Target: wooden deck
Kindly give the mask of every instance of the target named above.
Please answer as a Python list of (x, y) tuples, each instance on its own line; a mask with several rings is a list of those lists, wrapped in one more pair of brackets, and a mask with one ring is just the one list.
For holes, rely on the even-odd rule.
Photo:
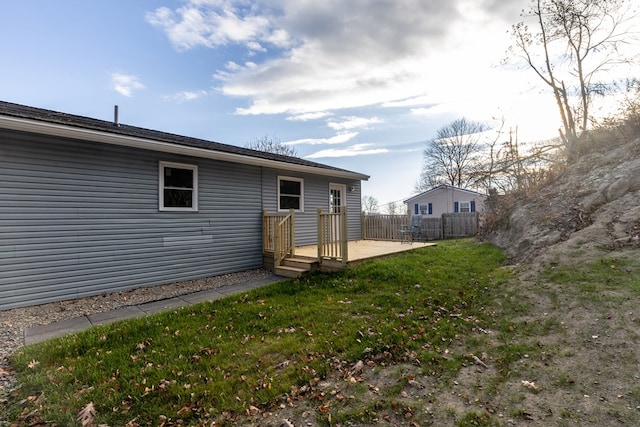
[[(437, 246), (437, 244), (432, 242), (411, 242), (413, 243), (394, 241), (385, 241), (362, 240), (358, 241), (348, 241), (348, 264), (356, 263), (368, 259), (382, 257), (397, 253), (408, 251), (424, 247)], [(309, 257), (317, 258), (318, 249), (317, 244), (308, 246), (300, 246), (295, 248), (295, 252), (296, 256)]]

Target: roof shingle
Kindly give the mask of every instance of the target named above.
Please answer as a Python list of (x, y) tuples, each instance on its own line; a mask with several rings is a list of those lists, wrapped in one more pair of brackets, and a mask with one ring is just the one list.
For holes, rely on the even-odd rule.
[(350, 173), (356, 173), (347, 170), (295, 157), (261, 151), (190, 137), (118, 123), (28, 106), (8, 102), (0, 101), (0, 115), (55, 124), (125, 136), (134, 137), (166, 143), (209, 150), (290, 164)]

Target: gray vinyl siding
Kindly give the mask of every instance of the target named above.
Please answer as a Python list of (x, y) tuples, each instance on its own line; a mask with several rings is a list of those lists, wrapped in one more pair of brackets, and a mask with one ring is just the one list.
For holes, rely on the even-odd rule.
[[(257, 167), (92, 143), (48, 138), (16, 133), (0, 134), (0, 301), (0, 309), (5, 309), (199, 278), (262, 267), (261, 240), (261, 169)], [(158, 174), (159, 160), (198, 165), (199, 212), (161, 212), (158, 208)]]
[[(362, 212), (361, 181), (356, 182), (347, 182), (347, 187), (348, 227), (348, 235), (350, 241), (361, 240), (362, 238)], [(350, 186), (354, 187), (354, 191), (349, 191)]]
[(304, 212), (295, 212), (296, 237), (296, 246), (317, 244), (317, 209), (322, 208), (326, 213), (329, 208), (329, 183), (345, 184), (347, 188), (354, 186), (354, 192), (347, 191), (348, 223), (348, 240), (360, 240), (362, 235), (361, 224), (361, 208), (360, 191), (361, 185), (359, 181), (351, 181), (317, 175), (295, 173), (270, 169), (264, 169), (262, 179), (263, 208), (272, 214), (278, 212), (277, 190), (278, 176), (300, 178), (304, 180)]

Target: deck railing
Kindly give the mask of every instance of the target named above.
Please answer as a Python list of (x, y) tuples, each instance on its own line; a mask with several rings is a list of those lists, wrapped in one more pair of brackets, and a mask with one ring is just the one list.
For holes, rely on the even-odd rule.
[(279, 265), (285, 257), (295, 255), (295, 213), (292, 208), (288, 214), (270, 214), (266, 211), (263, 212), (263, 252), (273, 252), (275, 266)]
[(323, 259), (329, 259), (340, 262), (345, 265), (348, 260), (348, 239), (347, 216), (347, 206), (339, 207), (339, 212), (331, 213), (325, 213), (320, 207), (317, 212), (318, 236), (317, 240), (318, 250), (318, 258), (321, 263)]

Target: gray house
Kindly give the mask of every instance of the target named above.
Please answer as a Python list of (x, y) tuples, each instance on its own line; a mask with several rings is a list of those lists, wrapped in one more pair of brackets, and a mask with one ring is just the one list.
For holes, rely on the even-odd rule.
[(484, 206), (487, 196), (477, 192), (448, 185), (440, 185), (431, 189), (405, 200), (411, 220), (411, 230), (412, 238), (426, 239), (428, 240), (469, 236), (476, 235), (483, 222)]
[(408, 206), (408, 210), (411, 215), (421, 215), (424, 217), (439, 217), (443, 214), (454, 213), (471, 213), (475, 212), (482, 213), (484, 210), (484, 203), (487, 197), (486, 195), (473, 191), (448, 185), (440, 185), (410, 198), (404, 201)]
[(361, 181), (369, 179), (366, 175), (300, 159), (120, 124), (115, 120), (111, 122), (8, 103), (0, 102), (0, 273), (0, 310), (253, 269), (263, 266), (262, 222), (264, 210), (276, 213), (295, 209), (295, 241), (297, 245), (315, 244), (317, 208), (330, 209), (347, 205), (348, 240), (361, 239), (360, 215)]

